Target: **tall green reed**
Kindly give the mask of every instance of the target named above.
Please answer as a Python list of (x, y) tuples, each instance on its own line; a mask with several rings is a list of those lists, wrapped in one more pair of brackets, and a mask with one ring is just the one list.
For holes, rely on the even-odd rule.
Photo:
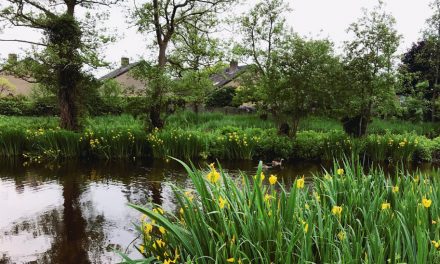
[[(135, 246), (145, 259), (159, 263), (432, 263), (440, 261), (440, 217), (439, 205), (440, 191), (438, 178), (420, 174), (410, 175), (400, 172), (390, 177), (380, 170), (370, 170), (367, 175), (359, 164), (346, 161), (339, 165), (335, 162), (333, 170), (315, 176), (309, 184), (302, 178), (296, 179), (291, 187), (278, 182), (275, 175), (264, 175), (260, 165), (253, 178), (242, 174), (234, 179), (221, 169), (217, 170), (212, 163), (207, 171), (196, 170), (181, 162), (193, 183), (194, 190), (185, 190), (173, 186), (179, 210), (165, 213), (156, 203), (143, 206), (129, 204), (143, 215), (142, 220), (136, 227), (141, 237)], [(126, 263), (135, 263), (124, 255)]]

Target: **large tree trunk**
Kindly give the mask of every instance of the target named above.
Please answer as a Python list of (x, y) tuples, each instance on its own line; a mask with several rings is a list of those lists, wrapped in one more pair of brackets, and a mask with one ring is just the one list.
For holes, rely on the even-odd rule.
[(67, 1), (68, 9), (66, 14), (52, 19), (48, 28), (47, 33), (49, 40), (49, 45), (56, 49), (58, 58), (56, 66), (57, 93), (60, 110), (60, 127), (69, 130), (79, 130), (78, 113), (78, 93), (79, 85), (82, 81), (83, 76), (81, 70), (82, 64), (80, 56), (78, 51), (81, 47), (81, 38), (82, 32), (74, 16), (75, 1)]
[[(150, 119), (153, 127), (163, 128), (164, 122), (161, 117), (162, 100), (163, 94), (164, 89), (163, 84), (159, 83), (153, 88), (152, 99), (152, 104), (150, 108)], [(163, 42), (159, 47), (158, 66), (160, 70), (160, 74), (163, 74), (166, 64), (166, 56), (167, 42)]]
[(75, 97), (74, 95), (75, 91), (75, 87), (68, 87), (64, 86), (59, 88), (58, 94), (58, 98), (60, 110), (60, 127), (64, 129), (70, 130), (74, 130), (74, 131), (79, 129), (78, 118), (78, 110), (75, 101)]

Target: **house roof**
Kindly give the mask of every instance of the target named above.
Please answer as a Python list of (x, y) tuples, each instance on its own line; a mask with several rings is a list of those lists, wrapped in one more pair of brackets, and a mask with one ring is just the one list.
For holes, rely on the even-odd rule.
[(115, 78), (127, 72), (134, 67), (140, 63), (141, 62), (134, 62), (136, 63), (131, 63), (126, 66), (122, 67), (119, 68), (99, 78), (99, 80), (106, 80)]
[[(227, 84), (233, 80), (245, 71), (248, 66), (249, 65), (243, 65), (241, 66), (237, 66), (237, 67), (233, 69), (232, 67), (227, 67), (220, 72), (215, 74), (211, 74), (210, 78), (213, 82), (214, 86), (219, 87), (221, 87)], [(141, 62), (135, 62), (123, 67), (117, 69), (99, 78), (99, 80), (106, 80), (115, 78), (129, 71), (134, 67), (138, 65)]]
[(241, 66), (237, 66), (233, 71), (231, 67), (224, 68), (224, 70), (219, 73), (211, 75), (210, 78), (213, 82), (214, 86), (219, 87), (221, 87), (227, 84), (244, 72), (248, 66), (249, 65), (245, 65)]

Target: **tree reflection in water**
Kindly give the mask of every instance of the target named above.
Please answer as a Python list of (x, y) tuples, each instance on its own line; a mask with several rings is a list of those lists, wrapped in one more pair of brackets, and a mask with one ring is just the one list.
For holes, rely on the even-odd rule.
[[(139, 216), (132, 217), (135, 213), (125, 206), (127, 202), (142, 203), (152, 200), (160, 205), (162, 201), (161, 194), (162, 190), (161, 183), (163, 176), (157, 169), (153, 171), (147, 168), (128, 163), (108, 164), (65, 163), (60, 166), (56, 165), (24, 167), (15, 163), (1, 163), (0, 168), (0, 179), (12, 181), (15, 186), (14, 190), (19, 195), (28, 195), (32, 197), (33, 193), (43, 192), (47, 189), (55, 186), (61, 188), (60, 197), (49, 197), (54, 200), (62, 198), (62, 204), (55, 205), (41, 204), (41, 208), (36, 209), (38, 213), (29, 217), (20, 217), (8, 225), (5, 229), (1, 229), (0, 238), (14, 237), (13, 242), (20, 244), (20, 241), (44, 237), (43, 243), (37, 246), (42, 252), (30, 258), (37, 263), (92, 263), (115, 262), (120, 260), (118, 255), (112, 251), (115, 247), (123, 251), (127, 245), (136, 235), (132, 230), (132, 222), (137, 220)], [(113, 203), (121, 210), (127, 210), (127, 216), (121, 218), (127, 220), (122, 223), (118, 223), (118, 219), (106, 219), (108, 212), (96, 210), (96, 202)], [(98, 187), (122, 194), (109, 201), (95, 200), (94, 190)], [(114, 235), (108, 232), (117, 228), (124, 229), (124, 236), (131, 235), (122, 241), (125, 244), (119, 244)], [(20, 256), (11, 257), (0, 249), (0, 263), (20, 262)], [(33, 252), (27, 252), (26, 248), (19, 249), (17, 244), (18, 255), (28, 258)]]

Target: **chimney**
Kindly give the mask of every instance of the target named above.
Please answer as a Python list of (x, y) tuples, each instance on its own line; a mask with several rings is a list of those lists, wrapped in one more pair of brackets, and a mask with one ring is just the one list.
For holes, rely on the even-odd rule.
[(229, 72), (236, 72), (234, 71), (238, 70), (238, 61), (236, 60), (231, 60), (230, 63)]
[(17, 63), (17, 54), (13, 53), (9, 54), (8, 55), (8, 63), (13, 64)]
[(129, 63), (129, 58), (125, 57), (121, 57), (121, 67), (125, 67), (129, 65), (130, 61)]

